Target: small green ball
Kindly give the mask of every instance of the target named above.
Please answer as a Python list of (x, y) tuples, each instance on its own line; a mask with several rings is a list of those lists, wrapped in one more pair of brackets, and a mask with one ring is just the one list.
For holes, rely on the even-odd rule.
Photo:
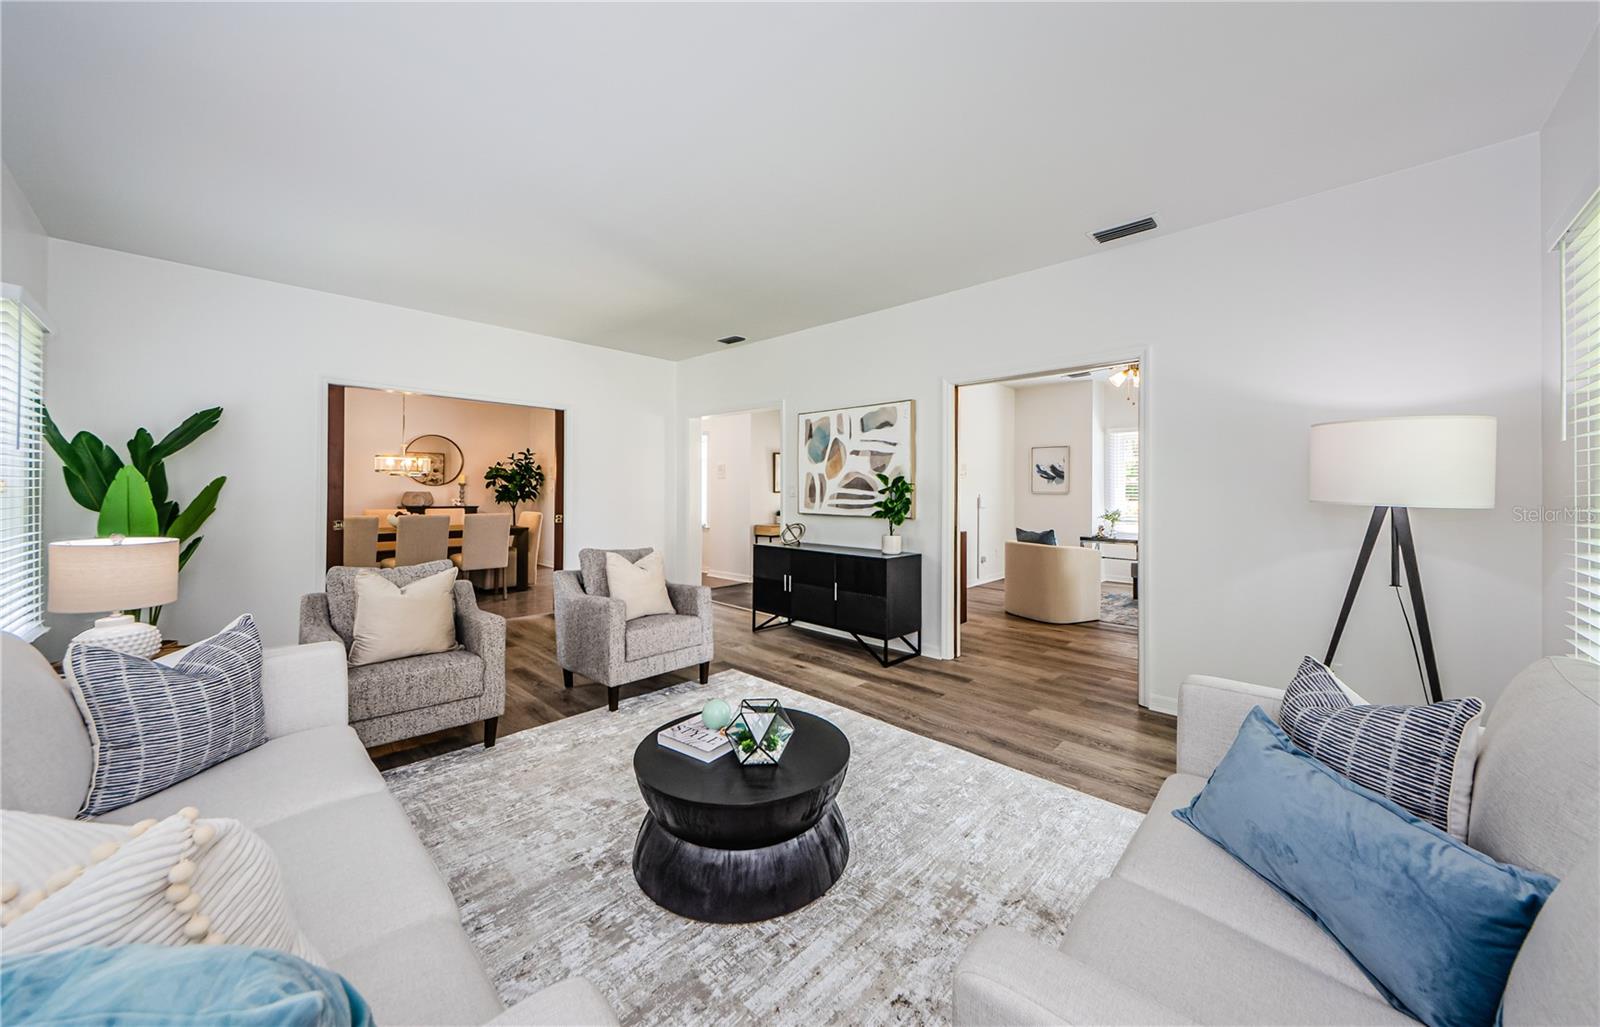
[(733, 716), (732, 711), (728, 703), (720, 699), (714, 699), (707, 702), (702, 709), (701, 717), (703, 725), (709, 730), (718, 731), (726, 727), (732, 722)]

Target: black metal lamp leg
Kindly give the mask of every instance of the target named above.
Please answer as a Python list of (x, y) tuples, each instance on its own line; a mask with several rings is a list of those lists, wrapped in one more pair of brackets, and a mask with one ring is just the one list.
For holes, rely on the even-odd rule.
[(1424, 601), (1422, 586), (1408, 511), (1406, 507), (1393, 507), (1392, 511), (1393, 519), (1393, 531), (1408, 582), (1419, 642), (1426, 671), (1431, 702), (1442, 701), (1441, 684)]
[(1377, 537), (1390, 508), (1376, 505), (1373, 511), (1330, 642), (1323, 664), (1331, 667), (1336, 650), (1345, 627), (1365, 571), (1376, 543)]

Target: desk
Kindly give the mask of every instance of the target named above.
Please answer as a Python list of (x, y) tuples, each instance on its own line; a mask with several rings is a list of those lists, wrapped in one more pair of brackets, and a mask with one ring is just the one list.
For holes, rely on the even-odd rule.
[[(1129, 562), (1133, 597), (1136, 601), (1138, 597), (1138, 538), (1134, 536), (1112, 535), (1093, 535), (1091, 536), (1080, 536), (1080, 546), (1100, 550), (1103, 559), (1119, 560)], [(1105, 553), (1103, 546), (1107, 544), (1132, 547), (1133, 553), (1132, 557)]]
[[(512, 548), (516, 551), (517, 584), (510, 591), (526, 591), (533, 585), (533, 575), (530, 567), (531, 529), (524, 525), (515, 525), (510, 528)], [(377, 551), (379, 559), (393, 556), (395, 549), (396, 530), (392, 527), (381, 527), (378, 534)], [(448, 553), (459, 553), (461, 548), (462, 527), (452, 526), (449, 532)]]

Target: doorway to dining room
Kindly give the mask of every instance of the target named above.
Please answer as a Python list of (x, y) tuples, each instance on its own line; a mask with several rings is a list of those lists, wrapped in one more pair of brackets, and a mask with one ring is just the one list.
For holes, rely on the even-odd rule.
[[(511, 618), (553, 613), (552, 574), (564, 566), (564, 486), (565, 419), (563, 410), (355, 385), (328, 385), (326, 567), (410, 564), (452, 558), (479, 590), (480, 608)], [(484, 544), (484, 534), (504, 531), (504, 563), (497, 544)], [(423, 522), (405, 523), (411, 517), (439, 517), (448, 523), (445, 529)], [(503, 514), (502, 520), (477, 519), (476, 514)]]

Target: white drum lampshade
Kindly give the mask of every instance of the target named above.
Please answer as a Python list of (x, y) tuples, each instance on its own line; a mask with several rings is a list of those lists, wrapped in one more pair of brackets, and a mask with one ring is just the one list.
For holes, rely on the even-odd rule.
[[(177, 600), (179, 540), (172, 537), (110, 537), (52, 542), (48, 548), (48, 610), (58, 613), (104, 613), (158, 606)], [(130, 616), (118, 613), (98, 619), (94, 627), (74, 637), (73, 642), (100, 645), (138, 656), (153, 656), (161, 646), (160, 631), (152, 625), (137, 622)]]
[(1463, 509), (1489, 509), (1495, 506), (1497, 418), (1484, 415), (1442, 415), (1394, 417), (1313, 424), (1310, 434), (1310, 500), (1363, 506)]

